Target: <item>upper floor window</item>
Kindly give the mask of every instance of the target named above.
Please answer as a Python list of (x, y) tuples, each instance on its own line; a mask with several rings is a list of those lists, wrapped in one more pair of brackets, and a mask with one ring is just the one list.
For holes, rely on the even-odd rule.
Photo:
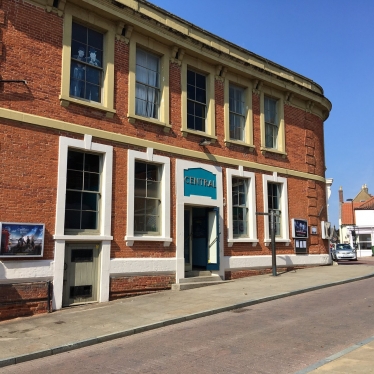
[(187, 128), (191, 130), (195, 130), (205, 132), (205, 126), (207, 111), (207, 100), (206, 83), (206, 79), (205, 75), (189, 70), (187, 72)]
[(77, 23), (73, 22), (72, 27), (71, 54), (70, 85), (70, 96), (84, 99), (95, 102), (101, 103), (102, 99), (101, 95), (103, 82), (103, 68), (102, 64), (103, 56), (103, 34), (91, 29)]
[(161, 166), (156, 164), (136, 161), (135, 166), (134, 195), (134, 234), (144, 234), (159, 235), (160, 229), (160, 218), (161, 196)]
[(67, 157), (66, 191), (65, 210), (65, 232), (70, 230), (75, 232), (82, 231), (97, 231), (99, 226), (100, 184), (100, 171), (101, 157), (100, 155), (69, 149)]
[(265, 132), (265, 145), (267, 148), (271, 148), (278, 149), (278, 137), (279, 125), (277, 109), (277, 100), (266, 96), (264, 98)]
[(144, 50), (137, 48), (136, 55), (136, 93), (135, 114), (141, 116), (159, 119), (160, 93), (160, 58), (157, 56)]
[(244, 130), (245, 126), (245, 110), (244, 93), (244, 89), (230, 84), (229, 89), (229, 117), (230, 139), (232, 140), (236, 140), (245, 141), (245, 134)]

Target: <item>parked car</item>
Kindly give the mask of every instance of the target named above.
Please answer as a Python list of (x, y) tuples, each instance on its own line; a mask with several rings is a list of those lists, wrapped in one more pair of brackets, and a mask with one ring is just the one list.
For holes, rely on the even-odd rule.
[(348, 244), (337, 244), (334, 250), (332, 250), (331, 255), (332, 253), (332, 258), (334, 261), (341, 260), (352, 260), (357, 261), (357, 253), (355, 249), (353, 248)]

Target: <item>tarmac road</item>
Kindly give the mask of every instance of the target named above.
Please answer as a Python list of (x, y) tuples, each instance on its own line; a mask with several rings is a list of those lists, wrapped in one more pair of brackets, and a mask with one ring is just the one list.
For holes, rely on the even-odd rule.
[(304, 370), (311, 365), (374, 335), (374, 309), (373, 278), (331, 287), (250, 306), (134, 335), (104, 343), (32, 361), (10, 366), (0, 369), (0, 373), (32, 373), (51, 372), (55, 374), (64, 373), (230, 373), (293, 373)]

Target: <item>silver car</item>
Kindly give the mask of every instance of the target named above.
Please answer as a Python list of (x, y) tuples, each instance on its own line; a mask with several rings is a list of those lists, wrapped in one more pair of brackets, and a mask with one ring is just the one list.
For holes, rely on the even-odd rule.
[(341, 260), (352, 260), (357, 261), (357, 251), (348, 244), (337, 244), (335, 250), (332, 251), (332, 257), (334, 261)]

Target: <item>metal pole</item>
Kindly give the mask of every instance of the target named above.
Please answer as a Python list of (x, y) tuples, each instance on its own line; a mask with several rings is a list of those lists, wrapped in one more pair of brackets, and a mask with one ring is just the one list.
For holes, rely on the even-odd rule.
[(277, 276), (276, 261), (276, 255), (275, 238), (276, 224), (275, 215), (275, 211), (272, 210), (270, 213), (271, 225), (271, 236), (272, 256), (272, 274), (273, 276)]

